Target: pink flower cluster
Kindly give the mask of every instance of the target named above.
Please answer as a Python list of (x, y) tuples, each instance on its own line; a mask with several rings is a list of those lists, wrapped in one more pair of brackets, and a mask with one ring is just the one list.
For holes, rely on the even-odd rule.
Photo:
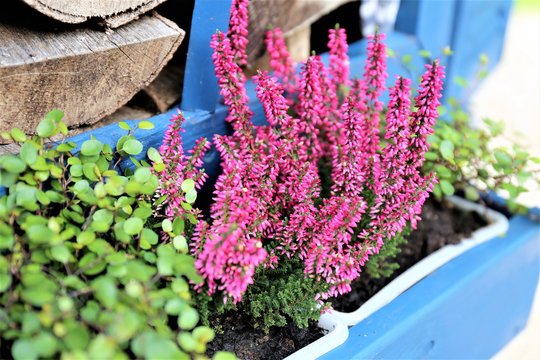
[[(384, 35), (378, 33), (370, 39), (363, 79), (351, 81), (345, 29), (336, 28), (329, 33), (330, 62), (326, 69), (319, 56), (313, 55), (302, 65), (301, 74), (297, 78), (279, 29), (272, 29), (266, 36), (275, 77), (260, 71), (252, 78), (256, 85), (256, 94), (269, 125), (255, 127), (250, 121), (252, 116), (245, 90), (245, 77), (235, 60), (243, 57), (235, 54), (229, 38), (221, 33), (215, 34), (212, 41), (215, 70), (224, 100), (229, 109), (227, 120), (232, 124), (233, 134), (229, 136), (215, 136), (214, 142), (221, 156), (222, 171), (216, 182), (210, 220), (198, 223), (191, 250), (196, 258), (196, 268), (205, 280), (204, 288), (210, 293), (223, 292), (224, 300), (240, 301), (248, 286), (254, 282), (258, 268), (270, 270), (295, 257), (303, 261), (305, 276), (316, 280), (320, 285), (318, 297), (323, 299), (350, 291), (350, 283), (358, 277), (370, 255), (377, 253), (384, 242), (402, 231), (408, 223), (415, 227), (422, 206), (434, 183), (433, 176), (422, 176), (420, 170), (427, 147), (427, 137), (432, 131), (441, 94), (444, 71), (438, 62), (428, 66), (415, 101), (415, 111), (411, 110), (410, 81), (399, 76), (390, 92), (383, 143), (379, 134), (380, 118), (384, 105), (380, 99), (386, 83), (386, 50), (383, 43)], [(244, 22), (241, 11), (233, 12), (232, 25)], [(351, 87), (346, 97), (346, 85)]]
[(189, 151), (190, 156), (186, 156), (184, 152), (181, 134), (183, 132), (182, 125), (184, 121), (184, 116), (180, 112), (172, 117), (171, 122), (165, 133), (162, 145), (160, 146), (159, 150), (164, 166), (163, 170), (156, 172), (159, 180), (159, 186), (156, 192), (156, 199), (163, 198), (163, 202), (160, 203), (160, 207), (164, 209), (165, 216), (171, 220), (177, 217), (183, 217), (189, 213), (194, 215), (198, 215), (198, 211), (185, 209), (181, 205), (185, 200), (184, 193), (181, 189), (182, 182), (186, 179), (193, 179), (198, 190), (204, 183), (207, 176), (202, 168), (203, 158), (206, 152), (210, 147), (210, 143), (204, 138), (199, 139), (193, 148)]
[(246, 50), (248, 42), (248, 18), (249, 8), (248, 10), (249, 0), (233, 0), (231, 6), (231, 13), (229, 25), (228, 36), (231, 40), (231, 47), (234, 59), (240, 65), (247, 65), (247, 57)]
[(290, 93), (294, 92), (297, 79), (295, 73), (295, 65), (289, 54), (282, 32), (280, 28), (274, 28), (274, 29), (267, 31), (265, 35), (265, 43), (270, 59), (269, 64), (275, 75), (285, 86), (285, 89)]

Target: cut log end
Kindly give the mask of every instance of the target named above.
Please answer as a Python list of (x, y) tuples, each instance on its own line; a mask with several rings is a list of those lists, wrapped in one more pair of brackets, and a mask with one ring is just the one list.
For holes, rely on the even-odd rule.
[(59, 21), (67, 23), (81, 23), (93, 18), (102, 19), (102, 23), (111, 28), (115, 28), (125, 24), (154, 8), (166, 0), (116, 0), (112, 1), (92, 0), (82, 0), (78, 1), (66, 0), (22, 0), (31, 7), (44, 14)]

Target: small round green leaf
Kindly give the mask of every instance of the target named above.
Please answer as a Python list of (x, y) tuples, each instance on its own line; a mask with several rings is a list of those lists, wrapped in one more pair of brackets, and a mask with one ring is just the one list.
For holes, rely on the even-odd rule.
[(23, 142), (26, 140), (26, 136), (21, 130), (17, 128), (13, 128), (11, 131), (11, 136), (13, 139), (14, 140), (18, 142)]
[(88, 140), (84, 142), (83, 143), (81, 147), (81, 153), (86, 156), (90, 156), (97, 155), (101, 152), (103, 144), (97, 140)]
[(185, 198), (187, 202), (191, 204), (194, 203), (197, 197), (197, 193), (194, 189), (190, 189), (192, 190), (187, 191), (185, 195)]
[(159, 152), (155, 148), (151, 147), (147, 150), (147, 155), (150, 160), (155, 163), (160, 163), (162, 162), (162, 158)]
[(137, 140), (133, 139), (130, 139), (125, 142), (122, 147), (122, 150), (131, 155), (136, 155), (140, 153), (143, 149), (143, 147), (142, 143)]
[(124, 222), (123, 227), (124, 231), (129, 235), (135, 235), (139, 233), (142, 229), (143, 225), (143, 221), (139, 218), (134, 217), (130, 218)]
[(47, 117), (41, 121), (38, 125), (36, 129), (37, 135), (43, 138), (47, 138), (53, 135), (56, 129), (56, 127), (55, 123), (52, 118)]
[(142, 121), (138, 123), (138, 127), (141, 129), (147, 130), (152, 129), (155, 127), (153, 123), (149, 121)]
[(181, 187), (181, 189), (185, 192), (187, 192), (194, 189), (195, 187), (195, 183), (193, 179), (186, 179), (182, 182)]

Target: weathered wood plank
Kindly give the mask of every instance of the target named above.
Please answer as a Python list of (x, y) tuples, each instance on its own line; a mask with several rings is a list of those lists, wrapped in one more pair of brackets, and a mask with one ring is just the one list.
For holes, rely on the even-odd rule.
[(100, 0), (80, 0), (76, 1), (70, 0), (22, 0), (27, 4), (42, 13), (57, 20), (67, 23), (81, 23), (93, 18), (100, 18), (108, 27), (115, 28), (125, 24), (157, 6), (166, 0), (110, 0), (106, 1)]
[(296, 31), (305, 31), (306, 27), (333, 10), (352, 0), (253, 0), (250, 2), (249, 15), (249, 42), (247, 50), (250, 63), (262, 56), (265, 50), (264, 41), (264, 34), (269, 27), (280, 27), (286, 37), (291, 36)]
[(16, 126), (29, 133), (33, 131), (40, 118), (52, 108), (61, 108), (65, 113), (68, 126), (73, 127), (94, 123), (118, 109), (143, 87), (149, 84), (172, 56), (184, 37), (184, 32), (169, 20), (157, 15), (144, 17), (116, 30), (107, 33), (90, 29), (61, 29), (57, 31), (36, 31), (24, 26), (0, 23), (0, 130), (8, 130)]
[(173, 105), (177, 103), (180, 99), (182, 90), (182, 83), (181, 79), (183, 78), (184, 72), (180, 66), (176, 66), (169, 64), (160, 73), (153, 82), (143, 89), (143, 90), (155, 104), (157, 108), (160, 112), (165, 112)]

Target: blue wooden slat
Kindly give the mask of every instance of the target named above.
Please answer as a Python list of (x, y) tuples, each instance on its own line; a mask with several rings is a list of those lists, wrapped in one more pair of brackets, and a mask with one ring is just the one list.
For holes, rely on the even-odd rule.
[(512, 5), (512, 0), (491, 0), (487, 1), (469, 0), (459, 0), (457, 4), (451, 45), (454, 53), (449, 60), (448, 75), (447, 82), (451, 84), (445, 93), (445, 97), (455, 97), (463, 101), (466, 106), (468, 99), (462, 99), (463, 96), (470, 95), (468, 91), (457, 86), (454, 82), (455, 77), (460, 76), (470, 81), (473, 80), (480, 66), (479, 58), (482, 53), (489, 56), (489, 70), (492, 70), (499, 61), (502, 53), (507, 25)]
[(211, 60), (212, 51), (209, 44), (212, 36), (217, 30), (226, 32), (228, 28), (229, 16), (231, 0), (196, 0), (192, 21), (183, 88), (183, 97), (181, 107), (187, 110), (203, 110), (211, 112), (215, 110), (219, 97), (219, 90), (213, 68), (212, 59)]
[(350, 334), (347, 342), (321, 359), (336, 359), (390, 358), (394, 359), (445, 358), (459, 359), (488, 358), (492, 356), (525, 327), (530, 312), (539, 274), (540, 248), (540, 224), (521, 216), (511, 218), (509, 231), (504, 237), (496, 238), (465, 253), (439, 269), (370, 317), (350, 329)]
[(432, 52), (434, 56), (439, 56), (443, 47), (451, 45), (455, 16), (455, 11), (457, 0), (444, 0), (440, 1), (428, 0), (401, 0), (398, 14), (396, 20), (395, 30), (407, 33), (416, 36), (421, 45), (422, 49), (426, 49)]

